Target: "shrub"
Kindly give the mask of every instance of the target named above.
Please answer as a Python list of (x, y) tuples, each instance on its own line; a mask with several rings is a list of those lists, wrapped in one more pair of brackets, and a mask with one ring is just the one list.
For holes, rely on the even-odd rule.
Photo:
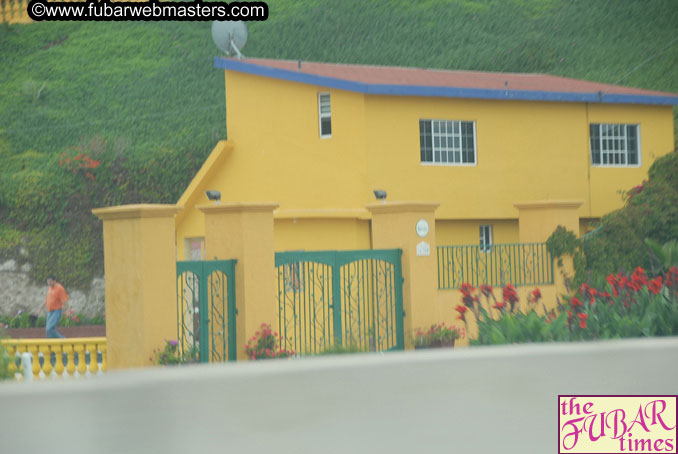
[(254, 336), (249, 340), (244, 351), (248, 358), (255, 360), (264, 359), (283, 358), (295, 355), (294, 350), (287, 350), (280, 347), (278, 342), (283, 338), (277, 332), (273, 332), (270, 325), (263, 323), (261, 326), (261, 330), (256, 332)]
[[(0, 381), (9, 379), (13, 378), (13, 374), (9, 370), (9, 365), (11, 364), (12, 360), (8, 353), (1, 342), (0, 345)], [(4, 334), (2, 326), (0, 326), (0, 340), (4, 338)]]
[(601, 218), (601, 228), (596, 234), (585, 240), (579, 240), (579, 246), (586, 259), (586, 272), (591, 279), (604, 278), (607, 274), (621, 271), (627, 273), (639, 266), (651, 270), (650, 248), (645, 244), (645, 239), (649, 238), (658, 243), (662, 244), (678, 238), (678, 150), (656, 160), (648, 171), (649, 179), (624, 193), (625, 206)]
[(344, 345), (338, 346), (334, 346), (328, 347), (316, 354), (320, 355), (324, 355), (345, 354), (362, 353), (362, 350), (358, 347), (354, 345), (342, 346)]

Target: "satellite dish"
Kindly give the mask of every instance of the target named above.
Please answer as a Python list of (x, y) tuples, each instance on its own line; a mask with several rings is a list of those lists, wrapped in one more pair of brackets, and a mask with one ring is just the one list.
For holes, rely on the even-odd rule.
[(242, 21), (214, 21), (212, 25), (212, 36), (215, 43), (219, 49), (227, 55), (236, 54), (238, 58), (243, 58), (243, 57), (240, 51), (244, 46), (247, 40), (248, 34), (246, 24)]

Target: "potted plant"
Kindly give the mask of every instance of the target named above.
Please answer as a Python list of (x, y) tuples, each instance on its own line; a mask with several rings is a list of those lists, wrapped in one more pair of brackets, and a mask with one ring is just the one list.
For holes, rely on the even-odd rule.
[(444, 322), (439, 324), (434, 324), (427, 330), (418, 330), (414, 337), (413, 342), (415, 349), (434, 348), (451, 348), (455, 345), (455, 340), (462, 336), (460, 329), (453, 326), (446, 326)]
[(263, 323), (260, 330), (256, 332), (254, 336), (249, 340), (244, 351), (248, 358), (252, 360), (256, 360), (280, 358), (287, 358), (295, 355), (294, 350), (288, 350), (279, 345), (279, 341), (282, 341), (283, 337), (274, 332), (269, 324)]

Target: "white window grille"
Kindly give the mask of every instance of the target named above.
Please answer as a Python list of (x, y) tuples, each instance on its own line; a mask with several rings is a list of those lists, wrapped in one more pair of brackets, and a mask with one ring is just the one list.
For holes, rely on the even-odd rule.
[(591, 163), (595, 166), (638, 166), (640, 162), (639, 137), (639, 126), (627, 124), (590, 124), (590, 130), (591, 152)]

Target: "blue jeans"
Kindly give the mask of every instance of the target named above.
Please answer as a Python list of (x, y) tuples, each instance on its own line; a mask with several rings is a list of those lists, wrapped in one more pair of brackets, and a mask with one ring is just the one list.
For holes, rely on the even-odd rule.
[(58, 309), (47, 313), (46, 324), (46, 338), (65, 338), (56, 330), (56, 326), (57, 326), (62, 314), (62, 309)]

